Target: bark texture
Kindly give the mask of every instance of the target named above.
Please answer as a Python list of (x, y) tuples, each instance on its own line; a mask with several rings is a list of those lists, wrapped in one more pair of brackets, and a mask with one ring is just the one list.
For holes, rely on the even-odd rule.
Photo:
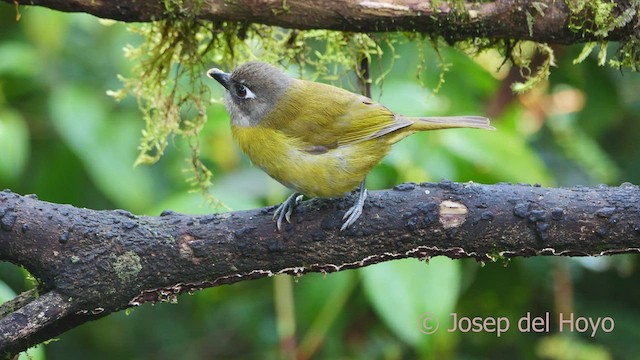
[(360, 267), (392, 259), (411, 257), (422, 258), (439, 255), (488, 261), (503, 257), (546, 255), (591, 256), (640, 252), (640, 188), (630, 184), (612, 187), (558, 189), (506, 184), (489, 185), (465, 184), (444, 181), (436, 184), (402, 184), (391, 190), (370, 192), (361, 219), (344, 233), (339, 231), (342, 216), (354, 201), (353, 197), (335, 200), (314, 199), (303, 203), (297, 208), (291, 223), (286, 225), (282, 233), (277, 232), (272, 217), (273, 208), (200, 216), (192, 216), (166, 211), (157, 217), (137, 216), (123, 210), (97, 211), (41, 201), (32, 196), (22, 196), (8, 191), (0, 192), (0, 259), (23, 266), (39, 280), (40, 288), (0, 307), (0, 354), (11, 354), (55, 336), (70, 328), (121, 309), (146, 302), (171, 300), (183, 292), (283, 273), (330, 272)]
[(567, 44), (595, 40), (622, 40), (638, 36), (638, 5), (628, 0), (614, 0), (615, 6), (611, 12), (616, 18), (623, 14), (615, 28), (603, 35), (596, 30), (613, 26), (611, 21), (597, 25), (594, 7), (583, 6), (578, 8), (580, 2), (569, 0), (547, 1), (521, 0), (500, 0), (485, 2), (472, 1), (354, 0), (323, 0), (319, 1), (297, 0), (205, 0), (201, 1), (187, 0), (179, 2), (142, 0), (1, 0), (21, 5), (35, 5), (68, 12), (85, 12), (99, 17), (131, 22), (144, 22), (176, 17), (197, 18), (215, 21), (236, 21), (246, 23), (258, 23), (298, 29), (330, 29), (343, 31), (364, 32), (406, 31), (440, 35), (451, 42), (472, 37), (484, 37), (496, 39), (528, 39), (543, 42)]

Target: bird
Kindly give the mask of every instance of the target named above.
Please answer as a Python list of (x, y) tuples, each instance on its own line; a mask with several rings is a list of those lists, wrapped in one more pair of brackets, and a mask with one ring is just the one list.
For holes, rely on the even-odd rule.
[(358, 196), (353, 206), (347, 210), (342, 219), (341, 232), (353, 225), (362, 213), (367, 193), (365, 186), (366, 175), (376, 166), (391, 149), (392, 145), (415, 132), (451, 128), (474, 128), (495, 130), (485, 116), (458, 116), (412, 117), (394, 113), (386, 107), (365, 96), (327, 84), (293, 78), (276, 66), (261, 61), (251, 61), (238, 66), (229, 74), (215, 67), (207, 71), (207, 76), (215, 80), (225, 88), (224, 103), (230, 118), (232, 136), (251, 162), (293, 192), (273, 213), (278, 231), (282, 231), (283, 221), (290, 223), (291, 215), (304, 196), (310, 197), (333, 198), (341, 197), (359, 187)]

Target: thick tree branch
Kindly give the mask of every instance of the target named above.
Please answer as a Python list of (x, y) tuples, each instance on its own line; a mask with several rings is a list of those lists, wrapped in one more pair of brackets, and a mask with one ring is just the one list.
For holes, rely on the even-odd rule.
[(125, 211), (98, 211), (48, 203), (31, 196), (21, 196), (8, 191), (0, 192), (0, 259), (24, 266), (40, 281), (40, 298), (33, 293), (0, 308), (0, 353), (14, 353), (58, 334), (69, 328), (127, 307), (150, 301), (171, 300), (183, 292), (282, 273), (333, 272), (398, 258), (444, 255), (454, 258), (473, 258), (484, 261), (504, 257), (544, 255), (604, 255), (640, 251), (640, 188), (630, 184), (614, 187), (560, 189), (501, 184), (493, 186), (445, 182), (437, 184), (404, 184), (392, 190), (370, 192), (362, 218), (346, 232), (339, 232), (342, 215), (354, 199), (325, 200), (315, 199), (301, 204), (282, 233), (278, 233), (271, 218), (272, 208), (202, 216), (189, 216), (166, 211), (159, 217), (136, 216)]
[(623, 14), (617, 28), (604, 35), (595, 33), (596, 28), (610, 27), (612, 23), (596, 24), (593, 12), (587, 7), (574, 14), (566, 4), (574, 1), (499, 0), (488, 2), (470, 1), (466, 3), (458, 1), (441, 1), (435, 2), (400, 0), (391, 1), (375, 0), (326, 0), (318, 1), (296, 0), (204, 0), (201, 6), (197, 1), (186, 1), (169, 9), (165, 8), (165, 2), (149, 0), (2, 0), (9, 3), (17, 3), (23, 5), (37, 5), (68, 12), (86, 12), (102, 18), (109, 18), (128, 22), (151, 21), (171, 17), (192, 16), (195, 12), (199, 18), (217, 21), (239, 21), (249, 23), (259, 23), (297, 29), (328, 29), (358, 32), (406, 31), (442, 35), (445, 39), (452, 41), (474, 37), (484, 37), (498, 39), (528, 39), (543, 42), (567, 44), (595, 40), (622, 40), (637, 36), (639, 23), (636, 5), (627, 0), (616, 0), (613, 15), (617, 17)]

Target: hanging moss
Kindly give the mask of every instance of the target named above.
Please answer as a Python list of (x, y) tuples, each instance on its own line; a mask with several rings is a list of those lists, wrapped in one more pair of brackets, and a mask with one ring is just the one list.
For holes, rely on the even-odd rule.
[[(211, 184), (212, 174), (200, 160), (198, 136), (206, 120), (206, 108), (210, 103), (209, 87), (205, 82), (205, 64), (215, 63), (226, 69), (233, 69), (237, 64), (252, 60), (259, 60), (283, 66), (297, 65), (301, 75), (311, 80), (336, 81), (349, 78), (342, 75), (355, 70), (357, 76), (363, 76), (359, 66), (363, 58), (370, 61), (383, 55), (383, 48), (392, 52), (399, 36), (386, 34), (378, 35), (322, 30), (296, 30), (239, 22), (214, 22), (197, 19), (203, 1), (164, 0), (169, 19), (130, 27), (131, 31), (140, 35), (144, 41), (138, 47), (126, 46), (125, 56), (135, 64), (132, 77), (121, 77), (123, 88), (109, 93), (118, 100), (129, 94), (137, 99), (145, 121), (136, 164), (152, 164), (160, 159), (171, 139), (177, 135), (184, 138), (191, 147), (191, 155), (187, 160), (189, 173), (193, 174), (188, 180), (194, 188), (202, 190), (212, 200), (207, 190)], [(548, 78), (555, 59), (552, 49), (546, 44), (532, 42), (477, 37), (455, 43), (456, 47), (469, 54), (475, 54), (489, 48), (498, 50), (505, 59), (520, 69), (525, 82), (512, 84), (513, 91), (519, 93), (527, 91)], [(631, 7), (617, 16), (612, 15), (615, 3), (607, 0), (587, 1), (567, 1), (573, 15), (567, 27), (574, 31), (585, 33), (591, 32), (603, 38), (610, 32), (627, 25), (634, 16), (640, 0), (633, 0)], [(621, 68), (627, 67), (636, 70), (640, 55), (637, 37), (632, 37), (622, 42), (614, 57), (606, 61), (607, 42), (588, 42), (575, 62), (583, 61), (599, 44), (599, 63)], [(413, 33), (403, 33), (405, 41), (414, 41), (421, 47), (428, 42), (435, 49), (441, 71), (439, 81), (434, 87), (434, 93), (440, 88), (450, 67), (439, 50), (445, 35), (439, 37)], [(463, 2), (453, 4), (452, 16), (461, 21), (471, 21), (473, 17), (465, 9)], [(541, 66), (535, 69), (530, 68), (532, 58), (537, 52), (545, 55)], [(542, 2), (533, 4), (536, 15), (544, 15), (547, 6)], [(379, 85), (393, 66), (393, 61), (388, 69), (382, 69), (380, 77), (370, 80)], [(534, 13), (526, 18), (531, 33), (535, 20)], [(287, 11), (286, 0), (278, 11)], [(421, 58), (418, 75), (426, 60)], [(419, 56), (424, 57), (424, 51), (418, 51)], [(585, 17), (585, 11), (593, 16)]]
[[(640, 0), (631, 0), (629, 6), (619, 14), (615, 16), (617, 3), (610, 0), (581, 0), (566, 2), (572, 13), (568, 28), (577, 33), (592, 34), (603, 39), (611, 32), (625, 27), (634, 19), (640, 6)], [(607, 60), (607, 54), (608, 42), (604, 40), (585, 44), (580, 55), (574, 60), (574, 64), (582, 62), (595, 49), (596, 45), (600, 47), (598, 55), (598, 62), (602, 67), (606, 64), (612, 67), (621, 69), (629, 68), (633, 71), (638, 71), (638, 64), (640, 60), (640, 39), (636, 35), (629, 37), (621, 42), (612, 59)]]

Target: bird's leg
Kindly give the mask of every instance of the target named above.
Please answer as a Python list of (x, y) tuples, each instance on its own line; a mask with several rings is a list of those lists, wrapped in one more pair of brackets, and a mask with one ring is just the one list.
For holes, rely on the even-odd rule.
[(290, 196), (280, 205), (278, 207), (274, 212), (273, 219), (277, 219), (276, 223), (278, 231), (281, 231), (282, 223), (285, 218), (290, 224), (290, 218), (294, 209), (300, 202), (303, 196), (302, 194), (295, 192)]
[(360, 186), (359, 194), (355, 204), (347, 211), (343, 217), (343, 220), (347, 219), (343, 224), (340, 231), (347, 229), (351, 225), (359, 218), (362, 213), (363, 208), (365, 200), (367, 196), (367, 191), (365, 187), (365, 181), (363, 180)]

